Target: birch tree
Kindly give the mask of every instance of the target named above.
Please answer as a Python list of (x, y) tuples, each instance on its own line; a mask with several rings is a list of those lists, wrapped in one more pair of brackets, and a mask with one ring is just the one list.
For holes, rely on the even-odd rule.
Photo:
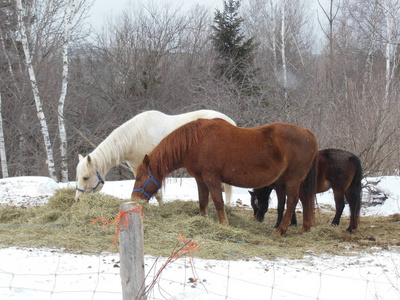
[(386, 59), (385, 76), (386, 79), (385, 84), (385, 104), (389, 103), (389, 94), (391, 85), (397, 66), (398, 62), (396, 60), (396, 51), (398, 43), (398, 39), (396, 36), (396, 24), (395, 24), (400, 8), (399, 1), (385, 0), (383, 4), (384, 8), (386, 23), (386, 38), (385, 61)]
[(3, 124), (2, 113), (1, 106), (2, 108), (1, 88), (0, 91), (0, 154), (1, 164), (2, 174), (3, 178), (7, 178), (9, 176), (8, 173), (8, 168), (6, 155), (6, 151), (4, 137)]
[(61, 182), (68, 182), (68, 168), (67, 145), (67, 137), (65, 124), (64, 119), (64, 108), (67, 91), (68, 83), (68, 77), (69, 67), (68, 54), (70, 35), (70, 31), (72, 20), (75, 10), (75, 5), (74, 0), (69, 0), (65, 7), (64, 20), (63, 50), (63, 55), (62, 53), (63, 60), (62, 83), (61, 91), (58, 104), (58, 123), (60, 138), (61, 167)]
[(25, 10), (22, 5), (22, 0), (16, 0), (18, 23), (18, 27), (25, 57), (25, 61), (28, 71), (33, 95), (35, 102), (37, 113), (38, 118), (41, 126), (41, 131), (44, 142), (45, 149), (47, 158), (46, 162), (48, 169), (49, 175), (52, 179), (57, 180), (52, 146), (51, 142), (47, 123), (43, 109), (43, 106), (35, 73), (32, 62), (32, 58), (29, 44), (28, 39), (25, 21), (26, 15)]
[(278, 63), (277, 58), (277, 52), (276, 29), (276, 23), (275, 19), (276, 11), (275, 6), (273, 2), (273, 0), (270, 0), (270, 13), (272, 29), (272, 46), (271, 44), (273, 56), (273, 64), (274, 74), (276, 78), (278, 73), (277, 68)]
[(284, 96), (285, 106), (287, 105), (288, 99), (288, 93), (287, 88), (288, 84), (287, 75), (287, 67), (285, 50), (286, 46), (286, 25), (285, 21), (286, 17), (286, 0), (282, 0), (281, 7), (281, 44), (280, 46), (281, 50), (282, 70), (283, 88), (284, 92)]
[[(249, 35), (255, 35), (257, 40), (260, 44), (261, 51), (257, 54), (256, 60), (261, 69), (264, 77), (262, 80), (269, 83), (264, 85), (268, 94), (269, 103), (275, 105), (276, 109), (280, 111), (279, 114), (285, 118), (289, 115), (294, 116), (292, 108), (299, 112), (299, 106), (305, 106), (307, 101), (301, 99), (301, 87), (305, 85), (308, 80), (310, 73), (306, 66), (310, 63), (312, 29), (308, 18), (307, 7), (307, 2), (300, 0), (285, 1), (271, 0), (250, 0), (249, 7), (246, 17), (249, 25)], [(312, 43), (315, 45), (315, 39)]]

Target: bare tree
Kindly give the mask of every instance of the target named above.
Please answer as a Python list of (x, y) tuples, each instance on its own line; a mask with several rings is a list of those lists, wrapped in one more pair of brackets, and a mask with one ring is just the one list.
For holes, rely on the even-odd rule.
[[(311, 103), (315, 102), (316, 96), (312, 96), (314, 89), (312, 64), (315, 64), (312, 46), (316, 41), (312, 39), (313, 31), (307, 11), (307, 1), (297, 0), (283, 2), (274, 0), (252, 0), (244, 13), (247, 29), (250, 35), (255, 35), (256, 39), (260, 44), (260, 49), (256, 57), (256, 63), (260, 68), (260, 82), (262, 82), (262, 92), (259, 99), (254, 99), (253, 104), (263, 108), (262, 120), (275, 121), (299, 122), (306, 121), (308, 127), (312, 122), (309, 114), (312, 113)], [(303, 117), (308, 114), (307, 118)], [(258, 120), (253, 117), (254, 121)]]
[(7, 178), (9, 176), (8, 173), (8, 169), (6, 153), (6, 149), (4, 139), (3, 122), (2, 111), (1, 106), (2, 108), (1, 93), (1, 87), (0, 89), (0, 154), (1, 164), (2, 174), (3, 178)]
[(399, 42), (399, 34), (396, 30), (396, 25), (399, 26), (398, 22), (400, 7), (399, 1), (385, 0), (383, 4), (386, 22), (386, 49), (385, 53), (386, 65), (386, 72), (385, 79), (386, 77), (385, 90), (385, 103), (389, 102), (388, 101), (391, 84), (399, 62), (396, 61), (396, 47)]
[(284, 100), (285, 102), (284, 107), (286, 107), (288, 100), (288, 94), (287, 87), (288, 85), (287, 72), (286, 53), (285, 55), (286, 47), (286, 21), (285, 23), (286, 15), (286, 0), (282, 0), (281, 3), (281, 43), (280, 47), (281, 51), (282, 69), (283, 86), (284, 96)]
[[(320, 24), (321, 28), (325, 35), (328, 40), (328, 46), (329, 50), (327, 71), (328, 73), (328, 82), (330, 90), (333, 91), (334, 89), (334, 82), (333, 78), (334, 66), (334, 45), (335, 41), (334, 36), (334, 23), (337, 17), (339, 10), (341, 6), (341, 0), (329, 0), (329, 6), (327, 9), (321, 4), (320, 0), (318, 0), (319, 6), (323, 12), (324, 15), (328, 21), (328, 31), (321, 25), (321, 20), (319, 19)], [(336, 2), (336, 7), (334, 6)]]
[(17, 9), (18, 15), (18, 19), (19, 31), (21, 36), (21, 40), (25, 56), (26, 65), (28, 70), (33, 94), (35, 101), (38, 119), (39, 119), (41, 127), (41, 131), (44, 142), (47, 158), (46, 162), (48, 167), (49, 176), (55, 180), (57, 180), (52, 147), (47, 123), (43, 109), (43, 106), (35, 73), (32, 62), (32, 57), (27, 34), (25, 21), (26, 17), (25, 9), (23, 8), (21, 0), (16, 0)]
[[(84, 26), (78, 25), (84, 20), (88, 7), (88, 0), (73, 0), (63, 1), (53, 0), (47, 1), (35, 0), (30, 2), (14, 1), (16, 14), (15, 20), (18, 25), (18, 30), (16, 34), (6, 28), (1, 28), (2, 44), (8, 63), (8, 70), (12, 79), (12, 87), (9, 85), (6, 101), (12, 101), (13, 97), (19, 102), (20, 124), (20, 152), (25, 156), (30, 152), (37, 152), (30, 158), (37, 157), (36, 162), (29, 165), (23, 164), (19, 171), (23, 174), (27, 172), (43, 172), (43, 154), (45, 152), (47, 167), (50, 177), (57, 178), (56, 167), (59, 163), (60, 177), (62, 181), (68, 181), (68, 156), (67, 131), (65, 123), (65, 108), (67, 97), (69, 70), (71, 55), (69, 49), (73, 43), (75, 49), (77, 49), (77, 43), (82, 36)], [(34, 103), (39, 120), (40, 128), (38, 129), (31, 116), (32, 103)], [(32, 97), (25, 94), (30, 89)], [(21, 59), (21, 63), (17, 64), (16, 58)], [(14, 49), (10, 46), (12, 42), (16, 45)], [(60, 150), (53, 153), (58, 145)], [(12, 19), (12, 11), (8, 19)], [(26, 84), (30, 84), (30, 88), (26, 88)], [(39, 142), (40, 137), (43, 142)]]
[(69, 62), (69, 58), (68, 54), (70, 39), (70, 32), (72, 24), (72, 20), (74, 16), (75, 12), (75, 0), (70, 0), (65, 4), (64, 23), (64, 27), (63, 42), (62, 51), (63, 65), (62, 76), (61, 91), (58, 104), (58, 123), (60, 138), (61, 167), (61, 182), (68, 182), (68, 175), (67, 138), (66, 128), (64, 118), (64, 109), (66, 96), (67, 92), (68, 82)]
[(336, 147), (350, 150), (360, 156), (366, 175), (376, 175), (394, 171), (398, 166), (397, 160), (399, 151), (395, 141), (399, 139), (398, 129), (400, 125), (396, 115), (399, 108), (399, 103), (397, 99), (399, 84), (396, 71), (398, 66), (396, 48), (391, 46), (399, 44), (399, 33), (395, 30), (400, 17), (398, 10), (398, 1), (377, 0), (367, 1), (350, 0), (341, 2), (334, 19), (336, 26), (332, 26), (330, 21), (326, 37), (328, 41), (326, 55), (331, 63), (326, 64), (325, 74), (328, 79), (327, 89), (330, 93), (327, 98), (331, 101), (322, 104), (324, 130), (319, 140), (322, 147)]

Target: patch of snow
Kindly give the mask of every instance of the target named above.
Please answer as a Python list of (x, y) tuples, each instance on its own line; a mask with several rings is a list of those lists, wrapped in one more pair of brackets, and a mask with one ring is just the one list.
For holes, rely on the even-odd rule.
[[(311, 252), (308, 257), (297, 260), (280, 259), (272, 261), (255, 258), (250, 261), (225, 261), (194, 259), (195, 274), (192, 273), (188, 259), (182, 258), (165, 268), (159, 281), (147, 299), (203, 300), (208, 299), (316, 299), (334, 300), (339, 299), (400, 299), (400, 247), (393, 247), (386, 251), (379, 251), (373, 254), (357, 253), (353, 256), (314, 256)], [(104, 253), (93, 255), (81, 255), (66, 253), (61, 250), (43, 249), (21, 249), (13, 247), (0, 249), (0, 299), (18, 300), (23, 299), (35, 300), (40, 299), (93, 299), (98, 300), (122, 297), (119, 269), (119, 255)], [(46, 177), (17, 177), (0, 180), (0, 205), (11, 205), (26, 206), (43, 205), (58, 188), (74, 187), (76, 182), (58, 183)], [(394, 176), (382, 177), (375, 187), (389, 197), (380, 205), (362, 207), (362, 215), (383, 216), (400, 213), (400, 178)], [(197, 201), (197, 186), (193, 178), (167, 178), (164, 187), (164, 201), (172, 201), (178, 199), (189, 201)], [(129, 200), (134, 180), (107, 181), (101, 192)], [(164, 257), (156, 258), (145, 255), (146, 284), (150, 283), (155, 274), (166, 261)], [(234, 187), (231, 206), (240, 203), (251, 210), (248, 190)], [(333, 193), (329, 191), (316, 196), (321, 207), (329, 206), (334, 207)], [(276, 207), (276, 197), (273, 192), (271, 207)], [(364, 201), (369, 194), (364, 190)], [(349, 215), (349, 210), (347, 206), (344, 213)], [(197, 281), (189, 280), (195, 277)]]

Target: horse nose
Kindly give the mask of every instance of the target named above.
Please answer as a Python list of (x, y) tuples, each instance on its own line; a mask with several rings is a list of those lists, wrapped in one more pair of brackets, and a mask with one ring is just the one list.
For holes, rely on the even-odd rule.
[(259, 222), (263, 222), (265, 217), (265, 214), (259, 212), (256, 214), (256, 218)]
[(82, 193), (78, 191), (77, 190), (74, 198), (76, 202), (79, 202), (80, 200), (80, 196), (81, 198)]

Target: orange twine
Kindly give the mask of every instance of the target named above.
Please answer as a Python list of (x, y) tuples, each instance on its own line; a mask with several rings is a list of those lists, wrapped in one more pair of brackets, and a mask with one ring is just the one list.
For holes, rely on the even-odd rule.
[(142, 293), (135, 298), (135, 300), (141, 299), (143, 295), (148, 294), (154, 287), (157, 282), (159, 283), (160, 278), (163, 271), (168, 265), (174, 262), (181, 257), (187, 253), (189, 257), (191, 267), (193, 275), (193, 278), (190, 278), (190, 282), (195, 282), (199, 279), (196, 278), (196, 273), (192, 259), (191, 252), (196, 251), (200, 251), (199, 244), (192, 241), (186, 243), (185, 237), (181, 234), (179, 234), (178, 239), (184, 244), (181, 249), (176, 250), (168, 257), (166, 261), (157, 272), (150, 284), (148, 285)]
[(184, 244), (184, 248), (183, 248), (177, 251), (180, 252), (181, 252), (182, 250), (183, 254), (179, 256), (181, 256), (186, 252), (190, 257), (190, 255), (192, 251), (196, 251), (196, 252), (200, 250), (199, 246), (200, 245), (192, 241), (186, 243), (185, 237), (181, 234), (179, 234), (178, 239)]
[(98, 221), (102, 221), (106, 224), (102, 227), (103, 229), (114, 223), (116, 224), (116, 231), (114, 239), (112, 245), (113, 243), (114, 245), (118, 238), (118, 236), (120, 229), (120, 224), (122, 224), (126, 229), (129, 225), (129, 217), (126, 215), (129, 213), (140, 213), (142, 217), (143, 216), (142, 207), (136, 204), (132, 203), (130, 204), (134, 206), (137, 208), (132, 210), (126, 211), (120, 211), (116, 218), (115, 218), (111, 220), (110, 221), (103, 217), (101, 218), (96, 219), (91, 223), (94, 224)]
[(181, 234), (179, 234), (178, 238), (184, 245), (182, 248), (177, 250), (170, 255), (169, 260), (171, 261), (181, 257), (187, 253), (189, 257), (189, 260), (191, 267), (193, 275), (192, 282), (196, 282), (197, 281), (196, 274), (193, 262), (193, 259), (191, 255), (192, 252), (196, 251), (196, 252), (200, 250), (199, 246), (200, 245), (192, 241), (188, 242), (187, 243), (185, 237)]

